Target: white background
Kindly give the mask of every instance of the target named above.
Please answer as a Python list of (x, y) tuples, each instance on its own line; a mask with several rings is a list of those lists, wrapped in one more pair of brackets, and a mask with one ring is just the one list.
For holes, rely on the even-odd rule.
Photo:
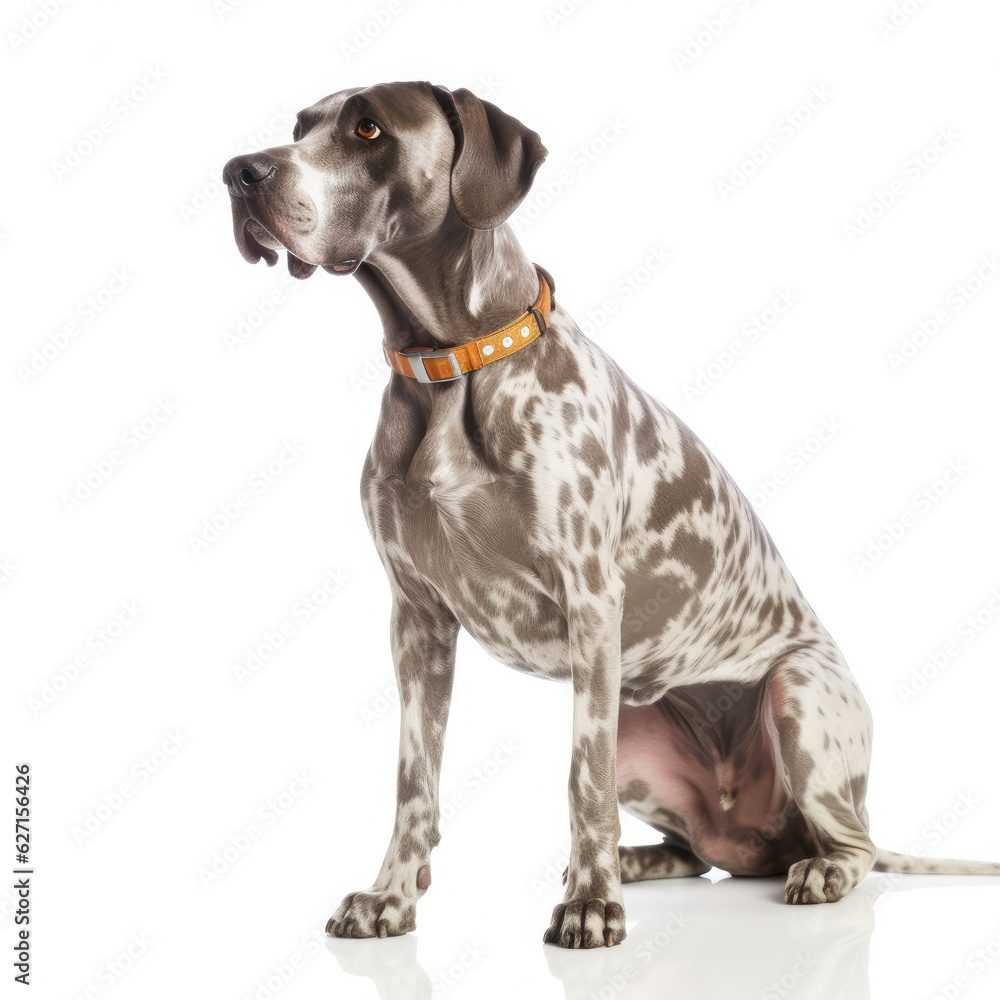
[[(293, 285), (284, 268), (247, 267), (235, 248), (220, 168), (234, 153), (288, 142), (296, 110), (345, 87), (410, 78), (473, 89), (540, 132), (550, 154), (515, 222), (528, 255), (555, 274), (559, 302), (645, 387), (685, 419), (753, 496), (781, 552), (861, 681), (877, 725), (868, 807), (877, 844), (959, 857), (1000, 858), (1000, 796), (995, 775), (1000, 542), (996, 280), (968, 282), (1000, 248), (996, 173), (997, 7), (987, 0), (813, 3), (563, 3), (517, 0), (485, 7), (420, 0), (370, 4), (192, 0), (166, 5), (117, 2), (15, 3), (4, 8), (0, 250), (4, 313), (0, 386), (0, 608), (4, 645), (4, 740), (11, 811), (14, 761), (33, 765), (33, 979), (37, 997), (80, 997), (406, 997), (716, 996), (996, 996), (1000, 947), (1000, 885), (983, 878), (877, 878), (836, 906), (784, 908), (780, 880), (687, 880), (626, 887), (629, 940), (601, 954), (569, 955), (541, 946), (568, 837), (569, 690), (507, 671), (463, 636), (442, 787), (449, 809), (416, 933), (396, 941), (324, 943), (321, 929), (345, 892), (370, 885), (390, 836), (395, 775), (396, 719), (387, 635), (388, 589), (360, 512), (357, 483), (386, 380), (376, 313), (356, 283), (321, 274)], [(190, 540), (293, 440), (298, 454), (199, 555)], [(285, 621), (293, 632), (242, 684), (234, 670)], [(889, 359), (940, 308), (946, 321), (898, 371)], [(795, 304), (753, 342), (741, 331), (784, 290)], [(919, 694), (899, 692), (950, 641), (954, 653)], [(235, 842), (249, 847), (212, 882), (199, 875)], [(12, 955), (11, 890), (0, 888), (5, 956)], [(78, 477), (98, 483), (86, 500), (69, 505)], [(626, 819), (627, 842), (658, 838)], [(125, 460), (104, 478), (97, 468), (117, 449)], [(654, 272), (639, 269), (655, 250), (670, 258)], [(707, 391), (687, 393), (702, 369)], [(883, 536), (869, 567), (857, 562)], [(908, 515), (899, 539), (883, 534)]]

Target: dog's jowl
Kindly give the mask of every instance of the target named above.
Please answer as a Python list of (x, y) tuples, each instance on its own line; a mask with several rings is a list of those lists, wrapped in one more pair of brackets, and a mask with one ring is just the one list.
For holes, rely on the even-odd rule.
[[(496, 657), (521, 670), (567, 680), (573, 688), (572, 759), (569, 781), (571, 845), (564, 900), (556, 907), (544, 941), (568, 947), (612, 946), (626, 937), (622, 882), (700, 874), (715, 865), (736, 875), (786, 875), (786, 903), (836, 902), (872, 870), (1000, 873), (1000, 864), (910, 858), (876, 850), (869, 836), (865, 796), (871, 746), (871, 716), (839, 649), (817, 619), (747, 500), (705, 446), (676, 416), (637, 386), (556, 304), (550, 272), (529, 262), (506, 221), (525, 196), (546, 152), (537, 134), (473, 93), (420, 83), (396, 83), (337, 92), (299, 113), (292, 143), (234, 159), (224, 166), (238, 247), (247, 261), (275, 263), (282, 248), (292, 275), (305, 279), (317, 269), (357, 277), (381, 319), (389, 380), (362, 479), (362, 507), (393, 592), (390, 637), (401, 708), (396, 818), (384, 862), (371, 888), (348, 894), (329, 921), (327, 932), (344, 937), (396, 936), (415, 928), (415, 904), (431, 883), (430, 854), (439, 839), (439, 775), (460, 625)], [(619, 847), (619, 805), (657, 830), (661, 842), (648, 847)]]

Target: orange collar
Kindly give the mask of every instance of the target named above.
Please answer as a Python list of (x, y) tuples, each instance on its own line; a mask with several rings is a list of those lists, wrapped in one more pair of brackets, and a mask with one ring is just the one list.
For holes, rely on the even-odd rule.
[(545, 278), (539, 273), (540, 293), (534, 305), (516, 319), (492, 333), (449, 349), (406, 348), (402, 351), (391, 351), (383, 341), (383, 350), (388, 364), (398, 373), (425, 383), (450, 381), (460, 378), (467, 373), (513, 353), (535, 340), (545, 331), (551, 304), (551, 292)]

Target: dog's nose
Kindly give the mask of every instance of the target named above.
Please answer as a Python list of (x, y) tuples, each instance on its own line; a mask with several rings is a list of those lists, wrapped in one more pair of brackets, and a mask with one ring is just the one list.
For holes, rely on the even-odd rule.
[(230, 190), (244, 194), (253, 192), (259, 185), (275, 176), (278, 168), (271, 158), (264, 154), (257, 153), (234, 157), (226, 164), (223, 171), (223, 181)]

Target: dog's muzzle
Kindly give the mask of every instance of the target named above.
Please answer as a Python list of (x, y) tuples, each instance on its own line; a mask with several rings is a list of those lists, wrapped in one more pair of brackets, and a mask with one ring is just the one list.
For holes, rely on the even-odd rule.
[(255, 200), (267, 184), (276, 178), (279, 166), (267, 157), (259, 154), (236, 156), (227, 163), (223, 170), (223, 180), (230, 194), (233, 217), (234, 237), (239, 250), (244, 259), (253, 265), (263, 258), (269, 266), (276, 265), (278, 258), (277, 250), (264, 244), (267, 238), (281, 246), (261, 223), (253, 218), (249, 203)]

